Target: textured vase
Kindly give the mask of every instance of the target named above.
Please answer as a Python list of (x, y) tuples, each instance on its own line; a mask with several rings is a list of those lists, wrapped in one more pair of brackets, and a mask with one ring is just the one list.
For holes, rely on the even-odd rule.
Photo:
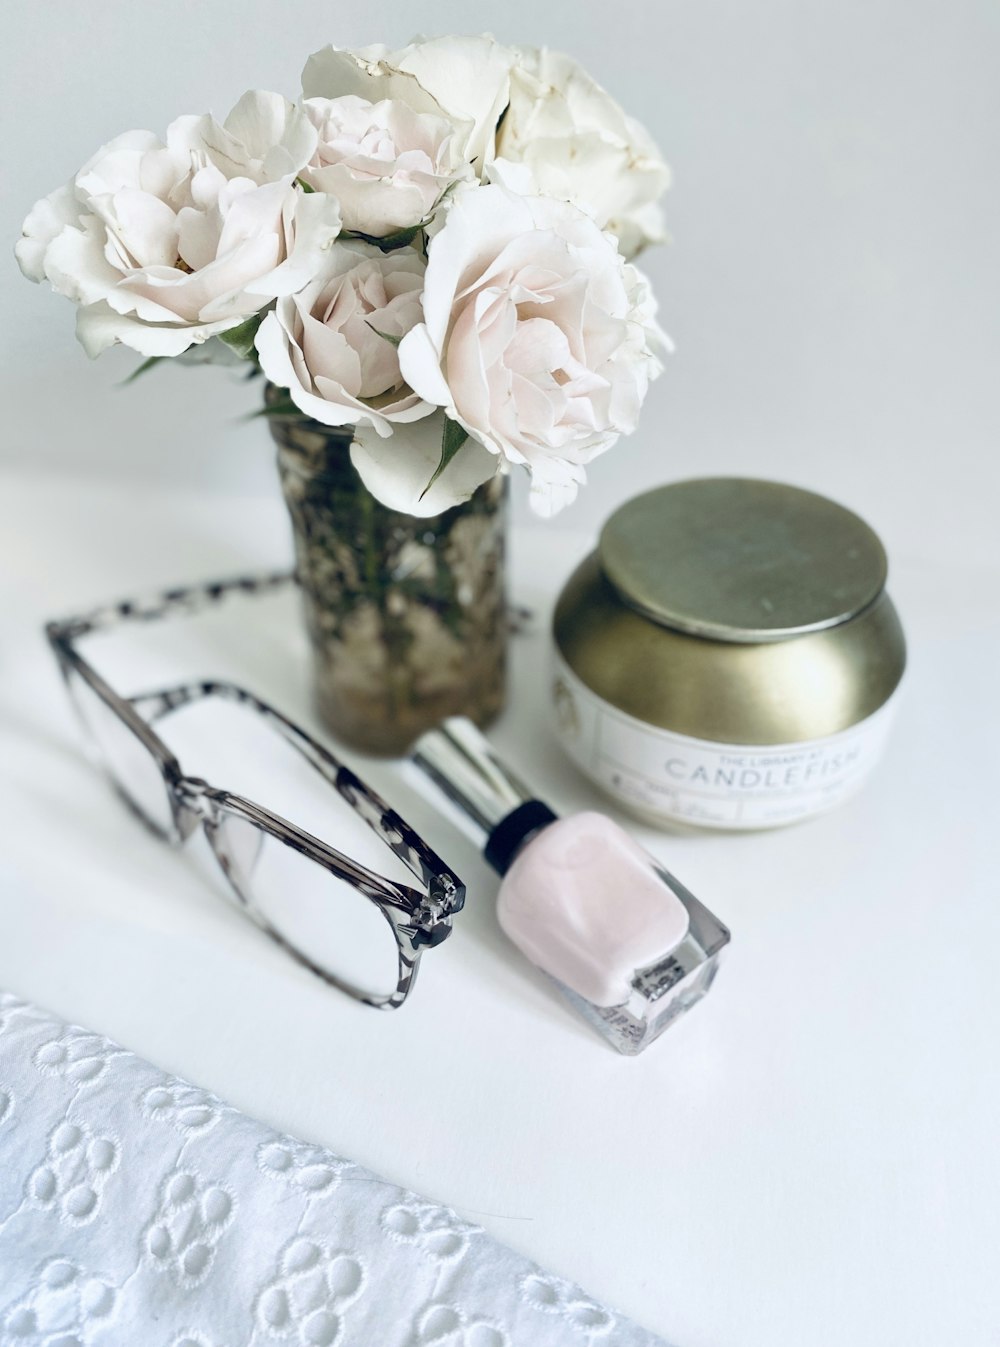
[(450, 715), (465, 714), (483, 727), (499, 713), (504, 703), (507, 629), (504, 562), (507, 480), (501, 476), (481, 486), (469, 501), (432, 518), (418, 518), (383, 507), (364, 487), (350, 460), (351, 434), (309, 420), (274, 417), (271, 422), (283, 492), (292, 520), (298, 576), (313, 653), (316, 694), (322, 719), (339, 740), (363, 751), (384, 755), (402, 755), (422, 732)]

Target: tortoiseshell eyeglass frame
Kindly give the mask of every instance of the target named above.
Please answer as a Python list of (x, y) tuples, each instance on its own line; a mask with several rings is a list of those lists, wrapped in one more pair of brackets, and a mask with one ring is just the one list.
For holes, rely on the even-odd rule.
[[(259, 594), (294, 584), (295, 576), (287, 571), (170, 590), (150, 599), (118, 601), (82, 616), (48, 623), (45, 631), (75, 705), (72, 678), (78, 676), (149, 752), (162, 775), (171, 812), (171, 826), (162, 828), (140, 808), (105, 762), (104, 769), (121, 799), (152, 832), (173, 845), (183, 844), (201, 824), (241, 910), (294, 958), (331, 985), (366, 1004), (381, 1009), (398, 1009), (412, 989), (423, 950), (441, 943), (450, 933), (453, 915), (464, 907), (465, 885), (408, 824), (349, 768), (278, 710), (241, 687), (226, 681), (207, 680), (127, 697), (118, 694), (77, 650), (79, 639), (124, 623), (151, 621), (178, 614), (192, 614), (215, 605), (233, 593)], [(253, 801), (212, 786), (200, 778), (187, 775), (152, 725), (174, 710), (205, 697), (221, 697), (254, 710), (314, 767), (417, 879), (417, 887), (399, 884), (372, 871), (341, 851)], [(379, 908), (395, 936), (398, 952), (398, 985), (392, 993), (371, 993), (336, 976), (283, 936), (256, 906), (248, 883), (220, 842), (220, 829), (227, 815), (247, 821), (349, 884)]]

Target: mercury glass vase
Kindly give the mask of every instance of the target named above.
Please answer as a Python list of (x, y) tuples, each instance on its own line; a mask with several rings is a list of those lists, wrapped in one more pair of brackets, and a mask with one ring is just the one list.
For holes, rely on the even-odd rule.
[(504, 704), (507, 631), (504, 558), (507, 501), (506, 478), (498, 477), (480, 487), (470, 500), (433, 518), (419, 518), (381, 506), (364, 486), (350, 459), (351, 434), (304, 418), (273, 417), (270, 430), (278, 446), (279, 474), (293, 529), (297, 571), (313, 653), (316, 696), (322, 720), (341, 742), (374, 755), (401, 756), (418, 736), (450, 715), (467, 715), (482, 727), (494, 719)]

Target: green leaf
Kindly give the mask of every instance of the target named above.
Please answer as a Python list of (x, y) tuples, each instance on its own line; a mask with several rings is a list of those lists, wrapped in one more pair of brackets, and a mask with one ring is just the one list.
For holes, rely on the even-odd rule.
[(119, 386), (124, 387), (132, 383), (166, 357), (160, 356), (151, 356), (146, 359), (121, 382)]
[(381, 237), (369, 235), (356, 231), (345, 231), (340, 237), (348, 239), (356, 239), (377, 247), (385, 253), (411, 244), (417, 236), (430, 221), (425, 219), (415, 225), (401, 229), (391, 234)]
[(307, 182), (301, 179), (297, 179), (297, 184), (305, 194), (311, 194), (315, 192), (315, 189)]
[(288, 418), (301, 418), (305, 414), (288, 398), (276, 399), (258, 410), (248, 414), (247, 419), (255, 419), (259, 417)]
[(468, 439), (468, 432), (458, 422), (454, 421), (446, 416), (442, 437), (441, 456), (438, 464), (431, 478), (420, 497), (422, 500)]
[(254, 343), (254, 339), (265, 315), (261, 313), (252, 316), (236, 326), (228, 330), (218, 334), (219, 339), (239, 356), (246, 359), (256, 359), (256, 353)]
[(401, 342), (402, 337), (389, 334), (381, 331), (374, 326), (370, 321), (366, 320), (367, 324), (373, 332), (388, 342), (394, 347), (398, 348)]

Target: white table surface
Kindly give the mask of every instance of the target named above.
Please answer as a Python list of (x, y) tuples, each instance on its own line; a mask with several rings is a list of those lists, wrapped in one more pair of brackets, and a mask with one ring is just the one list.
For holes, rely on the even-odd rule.
[[(891, 585), (911, 637), (912, 661), (889, 757), (861, 796), (830, 816), (789, 830), (745, 836), (636, 834), (733, 928), (733, 945), (712, 995), (639, 1059), (620, 1058), (573, 1016), (501, 936), (492, 910), (496, 884), (467, 841), (439, 820), (433, 837), (471, 887), (466, 911), (451, 940), (426, 958), (412, 1002), (398, 1015), (378, 1015), (330, 991), (288, 961), (223, 899), (194, 852), (173, 852), (136, 825), (81, 757), (63, 692), (39, 631), (42, 621), (118, 595), (284, 563), (289, 539), (280, 502), (190, 495), (7, 473), (0, 482), (3, 617), (0, 621), (0, 829), (0, 984), (116, 1038), (162, 1067), (194, 1079), (267, 1122), (327, 1146), (448, 1204), (684, 1347), (907, 1347), (996, 1344), (1000, 1327), (996, 1258), (1000, 1243), (997, 1040), (1000, 933), (997, 666), (1000, 655), (1000, 571), (946, 566), (928, 556), (895, 557)], [(536, 633), (515, 640), (512, 700), (494, 739), (559, 810), (601, 803), (561, 757), (547, 728), (544, 613), (563, 577), (589, 545), (580, 534), (536, 529), (513, 538), (514, 595), (540, 610)], [(311, 722), (301, 633), (269, 626), (244, 647), (241, 680)], [(393, 765), (362, 767), (420, 828), (436, 826), (424, 802)], [(206, 648), (201, 675), (219, 674), (220, 651)]]

